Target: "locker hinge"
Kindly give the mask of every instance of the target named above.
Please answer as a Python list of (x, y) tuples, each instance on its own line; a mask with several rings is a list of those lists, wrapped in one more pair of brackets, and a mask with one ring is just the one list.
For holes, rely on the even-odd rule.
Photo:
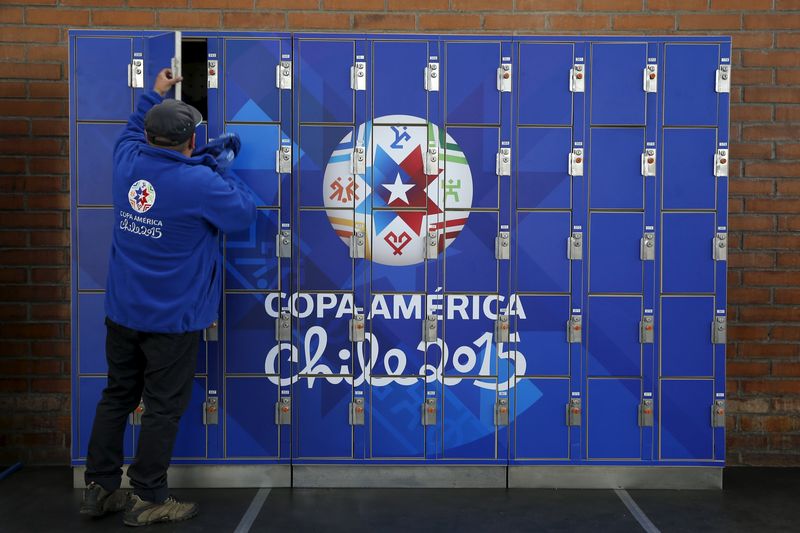
[(438, 147), (434, 146), (429, 146), (427, 151), (427, 155), (425, 161), (425, 174), (429, 176), (437, 176), (439, 173), (439, 152)]
[(726, 317), (722, 316), (717, 316), (714, 320), (712, 327), (712, 344), (726, 344), (726, 338), (727, 324)]
[(352, 157), (352, 170), (354, 177), (358, 175), (362, 175), (366, 174), (366, 150), (362, 142), (356, 144)]
[(351, 68), (351, 89), (358, 91), (362, 91), (366, 90), (366, 62), (357, 61)]
[(350, 425), (357, 426), (361, 426), (365, 425), (365, 417), (364, 398), (355, 398), (349, 405), (349, 421)]
[(729, 164), (728, 151), (725, 149), (718, 149), (715, 155), (714, 164), (714, 175), (717, 177), (729, 177)]
[(218, 398), (214, 396), (209, 396), (203, 404), (202, 408), (203, 424), (206, 425), (217, 425), (219, 420), (218, 403)]
[(288, 174), (292, 172), (292, 150), (290, 146), (281, 146), (279, 150), (276, 151), (276, 169), (278, 174)]
[(582, 411), (580, 398), (571, 398), (567, 405), (566, 414), (566, 420), (567, 426), (574, 427), (581, 425), (581, 411)]
[(282, 397), (275, 405), (275, 425), (291, 425), (291, 399), (288, 397)]
[(494, 336), (495, 343), (505, 343), (509, 342), (509, 334), (510, 328), (509, 317), (506, 315), (499, 315), (495, 321)]
[(496, 174), (499, 176), (511, 176), (511, 152), (510, 148), (501, 148), (499, 152), (496, 156)]
[(282, 229), (276, 236), (276, 257), (281, 258), (291, 258), (291, 231), (287, 229)]
[(510, 259), (510, 232), (506, 231), (501, 231), (498, 235), (495, 240), (495, 252), (497, 260), (506, 260)]
[(569, 155), (569, 176), (584, 176), (584, 168), (583, 149), (575, 148)]
[(276, 67), (276, 88), (283, 90), (292, 90), (292, 61), (281, 61)]
[(568, 239), (567, 257), (571, 260), (583, 260), (583, 243), (582, 239), (583, 237), (582, 232), (573, 232)]
[(429, 231), (425, 240), (425, 259), (435, 259), (438, 254), (438, 245), (439, 239), (436, 231)]
[(356, 259), (363, 259), (365, 256), (365, 235), (363, 231), (358, 231), (350, 237), (350, 257)]
[(129, 420), (130, 424), (136, 426), (140, 426), (142, 422), (142, 416), (145, 409), (145, 405), (142, 399), (139, 404), (129, 416)]
[(643, 75), (643, 88), (644, 92), (649, 93), (656, 93), (657, 91), (658, 80), (657, 77), (657, 65), (651, 64), (644, 68)]
[(422, 405), (421, 411), (422, 425), (425, 426), (429, 426), (436, 425), (437, 411), (437, 402), (436, 398), (426, 398)]
[(716, 71), (716, 93), (730, 93), (731, 82), (730, 84), (731, 67), (726, 64), (722, 64)]
[(207, 60), (207, 89), (218, 89), (218, 60)]
[(426, 91), (434, 92), (439, 91), (439, 62), (429, 62), (425, 69), (424, 76), (424, 87)]
[(638, 418), (638, 422), (640, 427), (652, 427), (654, 424), (654, 416), (653, 399), (643, 399), (639, 406)]
[(349, 321), (349, 338), (350, 342), (361, 342), (365, 340), (365, 318), (363, 314), (359, 314), (353, 316)]
[(427, 315), (423, 322), (423, 342), (430, 343), (436, 343), (438, 336), (438, 321), (437, 316), (433, 315)]
[(639, 333), (639, 342), (642, 344), (654, 344), (654, 321), (653, 316), (644, 316), (640, 322)]
[(219, 340), (219, 331), (218, 324), (215, 320), (210, 326), (206, 327), (203, 331), (203, 340), (206, 341), (214, 342)]
[(712, 406), (711, 420), (711, 424), (713, 428), (725, 428), (725, 400), (715, 400)]
[(581, 343), (582, 339), (582, 315), (572, 315), (569, 320), (567, 324), (567, 333), (568, 343)]
[(494, 416), (494, 426), (505, 426), (509, 425), (509, 403), (507, 398), (501, 398), (497, 400), (495, 405)]
[(716, 261), (727, 261), (727, 249), (728, 251), (727, 234), (725, 233), (717, 233), (713, 241), (713, 259)]
[(640, 259), (643, 261), (653, 261), (655, 258), (655, 234), (650, 232), (646, 232), (640, 242)]
[(275, 320), (275, 328), (276, 340), (280, 342), (289, 342), (292, 340), (291, 325), (291, 314), (286, 311), (282, 311), (279, 316)]
[(501, 92), (512, 92), (512, 65), (509, 63), (502, 63), (501, 66), (497, 70), (497, 90)]
[(128, 71), (127, 79), (128, 81), (128, 86), (134, 88), (144, 88), (144, 62), (140, 59), (134, 59), (132, 63), (127, 65)]
[(585, 92), (585, 68), (583, 64), (575, 64), (570, 70), (570, 91), (572, 92), (581, 93)]
[(653, 149), (648, 149), (642, 153), (641, 158), (641, 173), (643, 177), (652, 176), (656, 176), (656, 151)]

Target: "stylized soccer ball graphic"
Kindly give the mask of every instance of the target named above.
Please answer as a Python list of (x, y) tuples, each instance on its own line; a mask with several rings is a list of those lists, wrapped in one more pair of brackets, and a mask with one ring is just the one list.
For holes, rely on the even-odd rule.
[(145, 213), (154, 205), (156, 198), (156, 193), (151, 183), (146, 180), (138, 180), (130, 187), (128, 195), (129, 202), (132, 208), (139, 213)]
[[(403, 115), (382, 116), (357, 128), (355, 145), (351, 133), (346, 135), (332, 153), (325, 169), (323, 184), (323, 197), (329, 221), (344, 243), (349, 245), (354, 231), (364, 233), (367, 258), (385, 265), (412, 265), (425, 260), (425, 239), (430, 231), (437, 236), (439, 253), (452, 243), (466, 224), (473, 197), (472, 177), (466, 157), (454, 139), (437, 126), (418, 117)], [(354, 173), (354, 149), (363, 146), (363, 172)], [(434, 159), (425, 164), (430, 156), (429, 147), (438, 149)]]

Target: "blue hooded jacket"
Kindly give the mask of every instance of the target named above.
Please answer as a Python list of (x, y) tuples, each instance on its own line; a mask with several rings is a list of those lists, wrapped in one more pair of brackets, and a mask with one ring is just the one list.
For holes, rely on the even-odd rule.
[(154, 90), (140, 96), (135, 112), (115, 145), (112, 192), (115, 218), (105, 301), (105, 312), (113, 322), (141, 332), (178, 333), (201, 330), (217, 319), (223, 269), (219, 247), (218, 233), (244, 230), (255, 220), (256, 210), (251, 193), (234, 175), (220, 168), (215, 158), (208, 154), (187, 157), (176, 151), (148, 145), (144, 131), (144, 117), (149, 109), (163, 100)]

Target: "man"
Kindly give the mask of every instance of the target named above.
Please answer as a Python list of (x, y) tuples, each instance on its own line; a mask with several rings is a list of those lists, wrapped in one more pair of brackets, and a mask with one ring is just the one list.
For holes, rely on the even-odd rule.
[[(251, 193), (226, 170), (239, 148), (238, 138), (226, 137), (215, 143), (215, 149), (193, 154), (196, 142), (195, 127), (203, 118), (195, 108), (177, 100), (163, 100), (166, 93), (182, 78), (173, 78), (168, 68), (159, 73), (153, 90), (142, 95), (114, 150), (113, 200), (115, 217), (105, 304), (107, 337), (108, 384), (98, 405), (88, 448), (85, 492), (80, 512), (94, 517), (125, 509), (124, 524), (135, 526), (192, 518), (199, 511), (196, 504), (179, 502), (168, 494), (167, 474), (180, 418), (189, 403), (201, 332), (217, 320), (222, 272), (217, 234), (245, 229), (253, 222), (256, 212)], [(127, 471), (134, 489), (128, 499), (120, 489), (123, 459), (123, 437), (128, 416), (142, 399), (145, 406), (135, 459)]]

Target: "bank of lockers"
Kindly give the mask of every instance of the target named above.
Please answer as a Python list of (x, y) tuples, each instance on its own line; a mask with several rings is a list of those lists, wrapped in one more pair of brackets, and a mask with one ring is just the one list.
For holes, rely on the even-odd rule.
[[(163, 66), (183, 67), (182, 98), (200, 107), (206, 119), (198, 130), (198, 144), (225, 132), (238, 132), (244, 147), (233, 168), (258, 201), (258, 219), (248, 230), (219, 239), (226, 268), (219, 326), (200, 347), (192, 402), (182, 422), (175, 451), (176, 463), (278, 463), (663, 464), (720, 465), (724, 459), (725, 293), (730, 39), (718, 37), (536, 37), (274, 34), (213, 32), (74, 31), (70, 33), (70, 100), (72, 168), (73, 462), (83, 464), (95, 406), (105, 382), (103, 299), (113, 214), (110, 192), (112, 146), (139, 97)], [(126, 438), (125, 455), (133, 455), (140, 413), (133, 412)]]

